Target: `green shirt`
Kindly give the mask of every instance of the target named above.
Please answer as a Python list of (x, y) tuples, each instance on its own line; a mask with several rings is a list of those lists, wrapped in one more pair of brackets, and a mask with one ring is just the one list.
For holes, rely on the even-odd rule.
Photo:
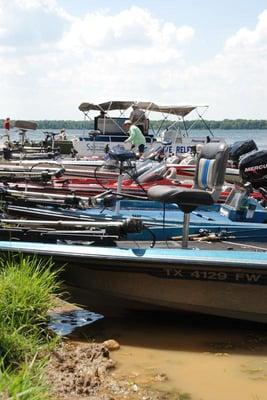
[(134, 145), (138, 147), (139, 145), (144, 144), (145, 146), (146, 142), (145, 138), (142, 132), (137, 126), (133, 125), (131, 125), (129, 129), (129, 134), (130, 134), (129, 138), (124, 142), (129, 142), (129, 141)]

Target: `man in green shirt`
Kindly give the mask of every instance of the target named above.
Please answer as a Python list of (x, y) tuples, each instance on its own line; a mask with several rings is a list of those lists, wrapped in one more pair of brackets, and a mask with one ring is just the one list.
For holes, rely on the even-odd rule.
[(142, 132), (137, 126), (133, 124), (131, 120), (126, 120), (123, 126), (125, 130), (129, 133), (129, 138), (126, 139), (125, 142), (131, 142), (132, 146), (131, 145), (131, 149), (136, 148), (138, 148), (139, 152), (139, 156), (143, 154), (146, 142), (146, 140)]

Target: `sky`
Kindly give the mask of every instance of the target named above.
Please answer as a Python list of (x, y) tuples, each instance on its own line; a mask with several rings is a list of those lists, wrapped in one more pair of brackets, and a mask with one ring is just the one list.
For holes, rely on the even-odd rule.
[(0, 0), (0, 118), (40, 120), (49, 119), (69, 119), (82, 120), (83, 116), (77, 107), (83, 102), (99, 103), (111, 100), (151, 101), (163, 105), (210, 105), (206, 115), (206, 119), (267, 119), (267, 0), (135, 0)]

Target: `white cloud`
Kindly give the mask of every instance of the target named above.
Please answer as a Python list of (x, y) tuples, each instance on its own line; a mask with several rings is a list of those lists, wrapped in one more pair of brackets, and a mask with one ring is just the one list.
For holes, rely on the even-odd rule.
[(115, 14), (107, 10), (90, 13), (78, 18), (68, 14), (65, 10), (59, 7), (56, 0), (0, 0), (0, 78), (3, 83), (1, 90), (0, 108), (6, 115), (12, 115), (12, 111), (20, 118), (81, 118), (77, 108), (81, 101), (103, 101), (111, 99), (136, 99), (156, 101), (160, 103), (188, 103), (211, 104), (210, 118), (239, 117), (257, 118), (265, 116), (267, 77), (267, 10), (260, 15), (254, 30), (244, 27), (225, 40), (225, 44), (220, 53), (205, 62), (192, 64), (186, 58), (186, 50), (193, 40), (197, 40), (194, 29), (189, 26), (178, 26), (171, 22), (162, 20), (148, 10), (137, 7), (131, 7)]
[(236, 34), (227, 40), (225, 46), (225, 50), (240, 49), (244, 50), (248, 47), (253, 46), (266, 46), (267, 34), (267, 9), (259, 15), (258, 19), (258, 23), (253, 31), (245, 27), (241, 28)]
[(37, 8), (40, 7), (47, 7), (51, 9), (56, 7), (57, 4), (55, 0), (15, 0), (15, 4), (23, 9)]
[(83, 19), (76, 19), (73, 23), (68, 33), (65, 35), (60, 44), (63, 49), (67, 51), (73, 51), (73, 49), (77, 49), (86, 51), (91, 50), (97, 50), (110, 51), (139, 49), (137, 50), (156, 48), (160, 49), (164, 46), (174, 49), (192, 38), (194, 34), (194, 30), (189, 27), (177, 27), (171, 23), (164, 23), (153, 17), (149, 11), (136, 7), (132, 7), (115, 15), (108, 14), (104, 11), (85, 15)]
[[(165, 80), (164, 68), (175, 64), (177, 67), (183, 63), (183, 46), (193, 38), (194, 30), (188, 26), (177, 27), (172, 23), (159, 20), (148, 11), (138, 7), (132, 7), (117, 14), (112, 14), (104, 10), (97, 13), (88, 13), (82, 18), (74, 18), (58, 8), (55, 0), (14, 0), (9, 2), (2, 21), (10, 21), (1, 49), (5, 49), (5, 68), (0, 69), (0, 75), (9, 75), (8, 69), (12, 70), (13, 77), (19, 77), (9, 83), (12, 89), (16, 81), (16, 90), (29, 92), (23, 85), (31, 83), (31, 87), (34, 91), (32, 99), (23, 99), (22, 110), (26, 109), (28, 103), (28, 112), (33, 110), (37, 100), (43, 102), (49, 94), (49, 101), (51, 109), (51, 117), (56, 117), (55, 112), (59, 113), (57, 118), (67, 117), (66, 113), (73, 114), (72, 110), (59, 106), (61, 99), (72, 101), (72, 107), (76, 107), (83, 100), (87, 100), (89, 95), (93, 100), (118, 97), (129, 98), (140, 98), (149, 97), (150, 91), (161, 87), (160, 79)], [(15, 21), (11, 22), (10, 16), (14, 12), (15, 6), (19, 6), (16, 15)], [(16, 49), (16, 55), (7, 55), (12, 53), (12, 49)], [(39, 114), (43, 109), (39, 108), (35, 112)], [(18, 78), (24, 74), (24, 81)], [(54, 107), (51, 98), (56, 102)], [(37, 116), (42, 119), (42, 114)], [(25, 21), (31, 22), (25, 25)], [(15, 25), (19, 26), (18, 30)]]
[(265, 106), (267, 99), (267, 36), (267, 9), (259, 17), (255, 28), (250, 30), (244, 27), (238, 31), (231, 37), (226, 40), (225, 45), (220, 54), (218, 54), (212, 59), (196, 68), (192, 69), (199, 79), (195, 79), (191, 76), (187, 77), (187, 81), (189, 85), (193, 84), (198, 92), (204, 91), (206, 86), (208, 90), (207, 94), (211, 104), (215, 104), (218, 109), (218, 118), (223, 118), (226, 116), (230, 118), (266, 118), (266, 113)]

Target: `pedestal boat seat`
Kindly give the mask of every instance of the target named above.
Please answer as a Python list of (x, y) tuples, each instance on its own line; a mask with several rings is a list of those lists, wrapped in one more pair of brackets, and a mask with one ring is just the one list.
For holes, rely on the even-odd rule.
[(227, 162), (229, 154), (229, 149), (226, 143), (220, 142), (211, 142), (204, 145), (199, 153), (193, 185), (192, 189), (169, 186), (154, 186), (148, 190), (148, 197), (151, 199), (167, 203), (176, 203), (183, 212), (184, 213), (183, 226), (183, 231), (182, 248), (188, 248), (188, 237), (190, 217), (190, 213), (196, 209), (197, 207), (202, 205), (207, 206), (214, 204), (219, 198), (223, 186)]

